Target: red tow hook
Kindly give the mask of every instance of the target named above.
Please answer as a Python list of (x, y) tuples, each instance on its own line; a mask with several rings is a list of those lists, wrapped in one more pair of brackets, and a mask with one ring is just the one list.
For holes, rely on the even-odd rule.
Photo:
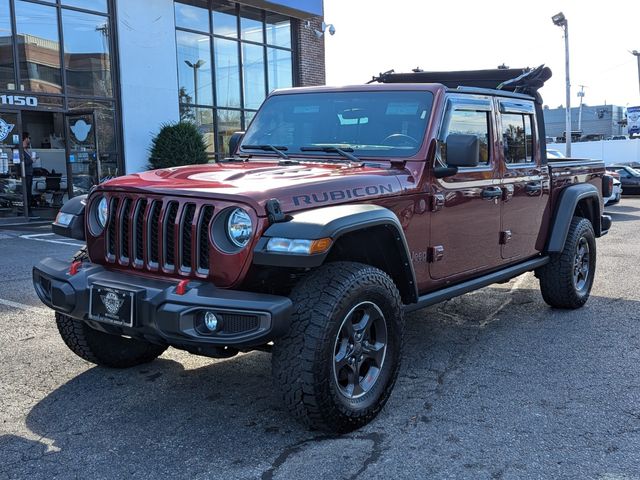
[(71, 265), (68, 273), (69, 273), (70, 276), (73, 276), (78, 273), (79, 270), (82, 265), (82, 261), (74, 261)]
[(176, 294), (180, 295), (184, 295), (186, 293), (189, 282), (189, 280), (183, 280), (178, 283), (178, 284), (176, 288)]

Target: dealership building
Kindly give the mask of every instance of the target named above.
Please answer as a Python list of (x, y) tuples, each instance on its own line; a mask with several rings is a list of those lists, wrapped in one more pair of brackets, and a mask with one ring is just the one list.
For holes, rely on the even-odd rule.
[(322, 0), (249, 0), (238, 2), (219, 0), (156, 0), (150, 1), (114, 0), (0, 0), (0, 185), (6, 196), (0, 198), (0, 216), (11, 216), (19, 202), (10, 199), (20, 193), (22, 184), (23, 132), (29, 132), (34, 163), (32, 206), (53, 208), (73, 194), (83, 193), (100, 180), (145, 169), (152, 137), (164, 123), (188, 120), (196, 123), (206, 139), (212, 160), (224, 156), (229, 135), (246, 127), (268, 93), (275, 88), (324, 84), (325, 76)]

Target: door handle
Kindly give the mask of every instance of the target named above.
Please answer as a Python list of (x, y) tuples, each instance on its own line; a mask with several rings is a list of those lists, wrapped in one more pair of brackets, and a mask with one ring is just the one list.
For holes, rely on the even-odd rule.
[(502, 197), (503, 193), (502, 194), (502, 189), (499, 187), (491, 187), (483, 189), (481, 195), (483, 199), (493, 199)]
[(540, 182), (531, 182), (526, 185), (526, 192), (529, 193), (540, 193), (542, 189), (542, 183)]

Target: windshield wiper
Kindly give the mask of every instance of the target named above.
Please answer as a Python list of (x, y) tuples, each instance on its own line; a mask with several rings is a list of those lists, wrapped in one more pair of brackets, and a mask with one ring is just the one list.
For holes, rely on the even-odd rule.
[(344, 148), (340, 148), (335, 146), (311, 146), (307, 147), (301, 147), (300, 149), (301, 151), (316, 152), (337, 153), (351, 161), (357, 163), (361, 163), (361, 160), (351, 153), (348, 152), (354, 152), (353, 148), (348, 147)]
[(262, 145), (241, 145), (241, 149), (257, 150), (268, 151), (272, 151), (278, 154), (281, 158), (286, 159), (290, 158), (283, 152), (289, 149), (285, 146), (276, 146), (269, 144), (264, 144)]

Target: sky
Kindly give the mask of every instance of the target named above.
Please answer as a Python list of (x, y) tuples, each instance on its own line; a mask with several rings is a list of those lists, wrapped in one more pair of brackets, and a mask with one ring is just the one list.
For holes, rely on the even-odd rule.
[(633, 0), (598, 2), (571, 0), (537, 0), (533, 2), (460, 0), (445, 2), (422, 0), (324, 0), (325, 22), (335, 25), (336, 35), (325, 34), (327, 85), (359, 84), (370, 80), (372, 75), (392, 69), (399, 73), (418, 67), (426, 71), (465, 70), (494, 68), (503, 63), (511, 67), (533, 67), (544, 63), (552, 69), (553, 76), (541, 91), (544, 103), (552, 108), (565, 104), (564, 36), (561, 28), (552, 24), (551, 17), (562, 10), (569, 22), (571, 94), (571, 106), (578, 106), (580, 85), (585, 85), (584, 103), (590, 105), (613, 104), (623, 106), (640, 105), (637, 58), (628, 51), (640, 49), (640, 2)]

